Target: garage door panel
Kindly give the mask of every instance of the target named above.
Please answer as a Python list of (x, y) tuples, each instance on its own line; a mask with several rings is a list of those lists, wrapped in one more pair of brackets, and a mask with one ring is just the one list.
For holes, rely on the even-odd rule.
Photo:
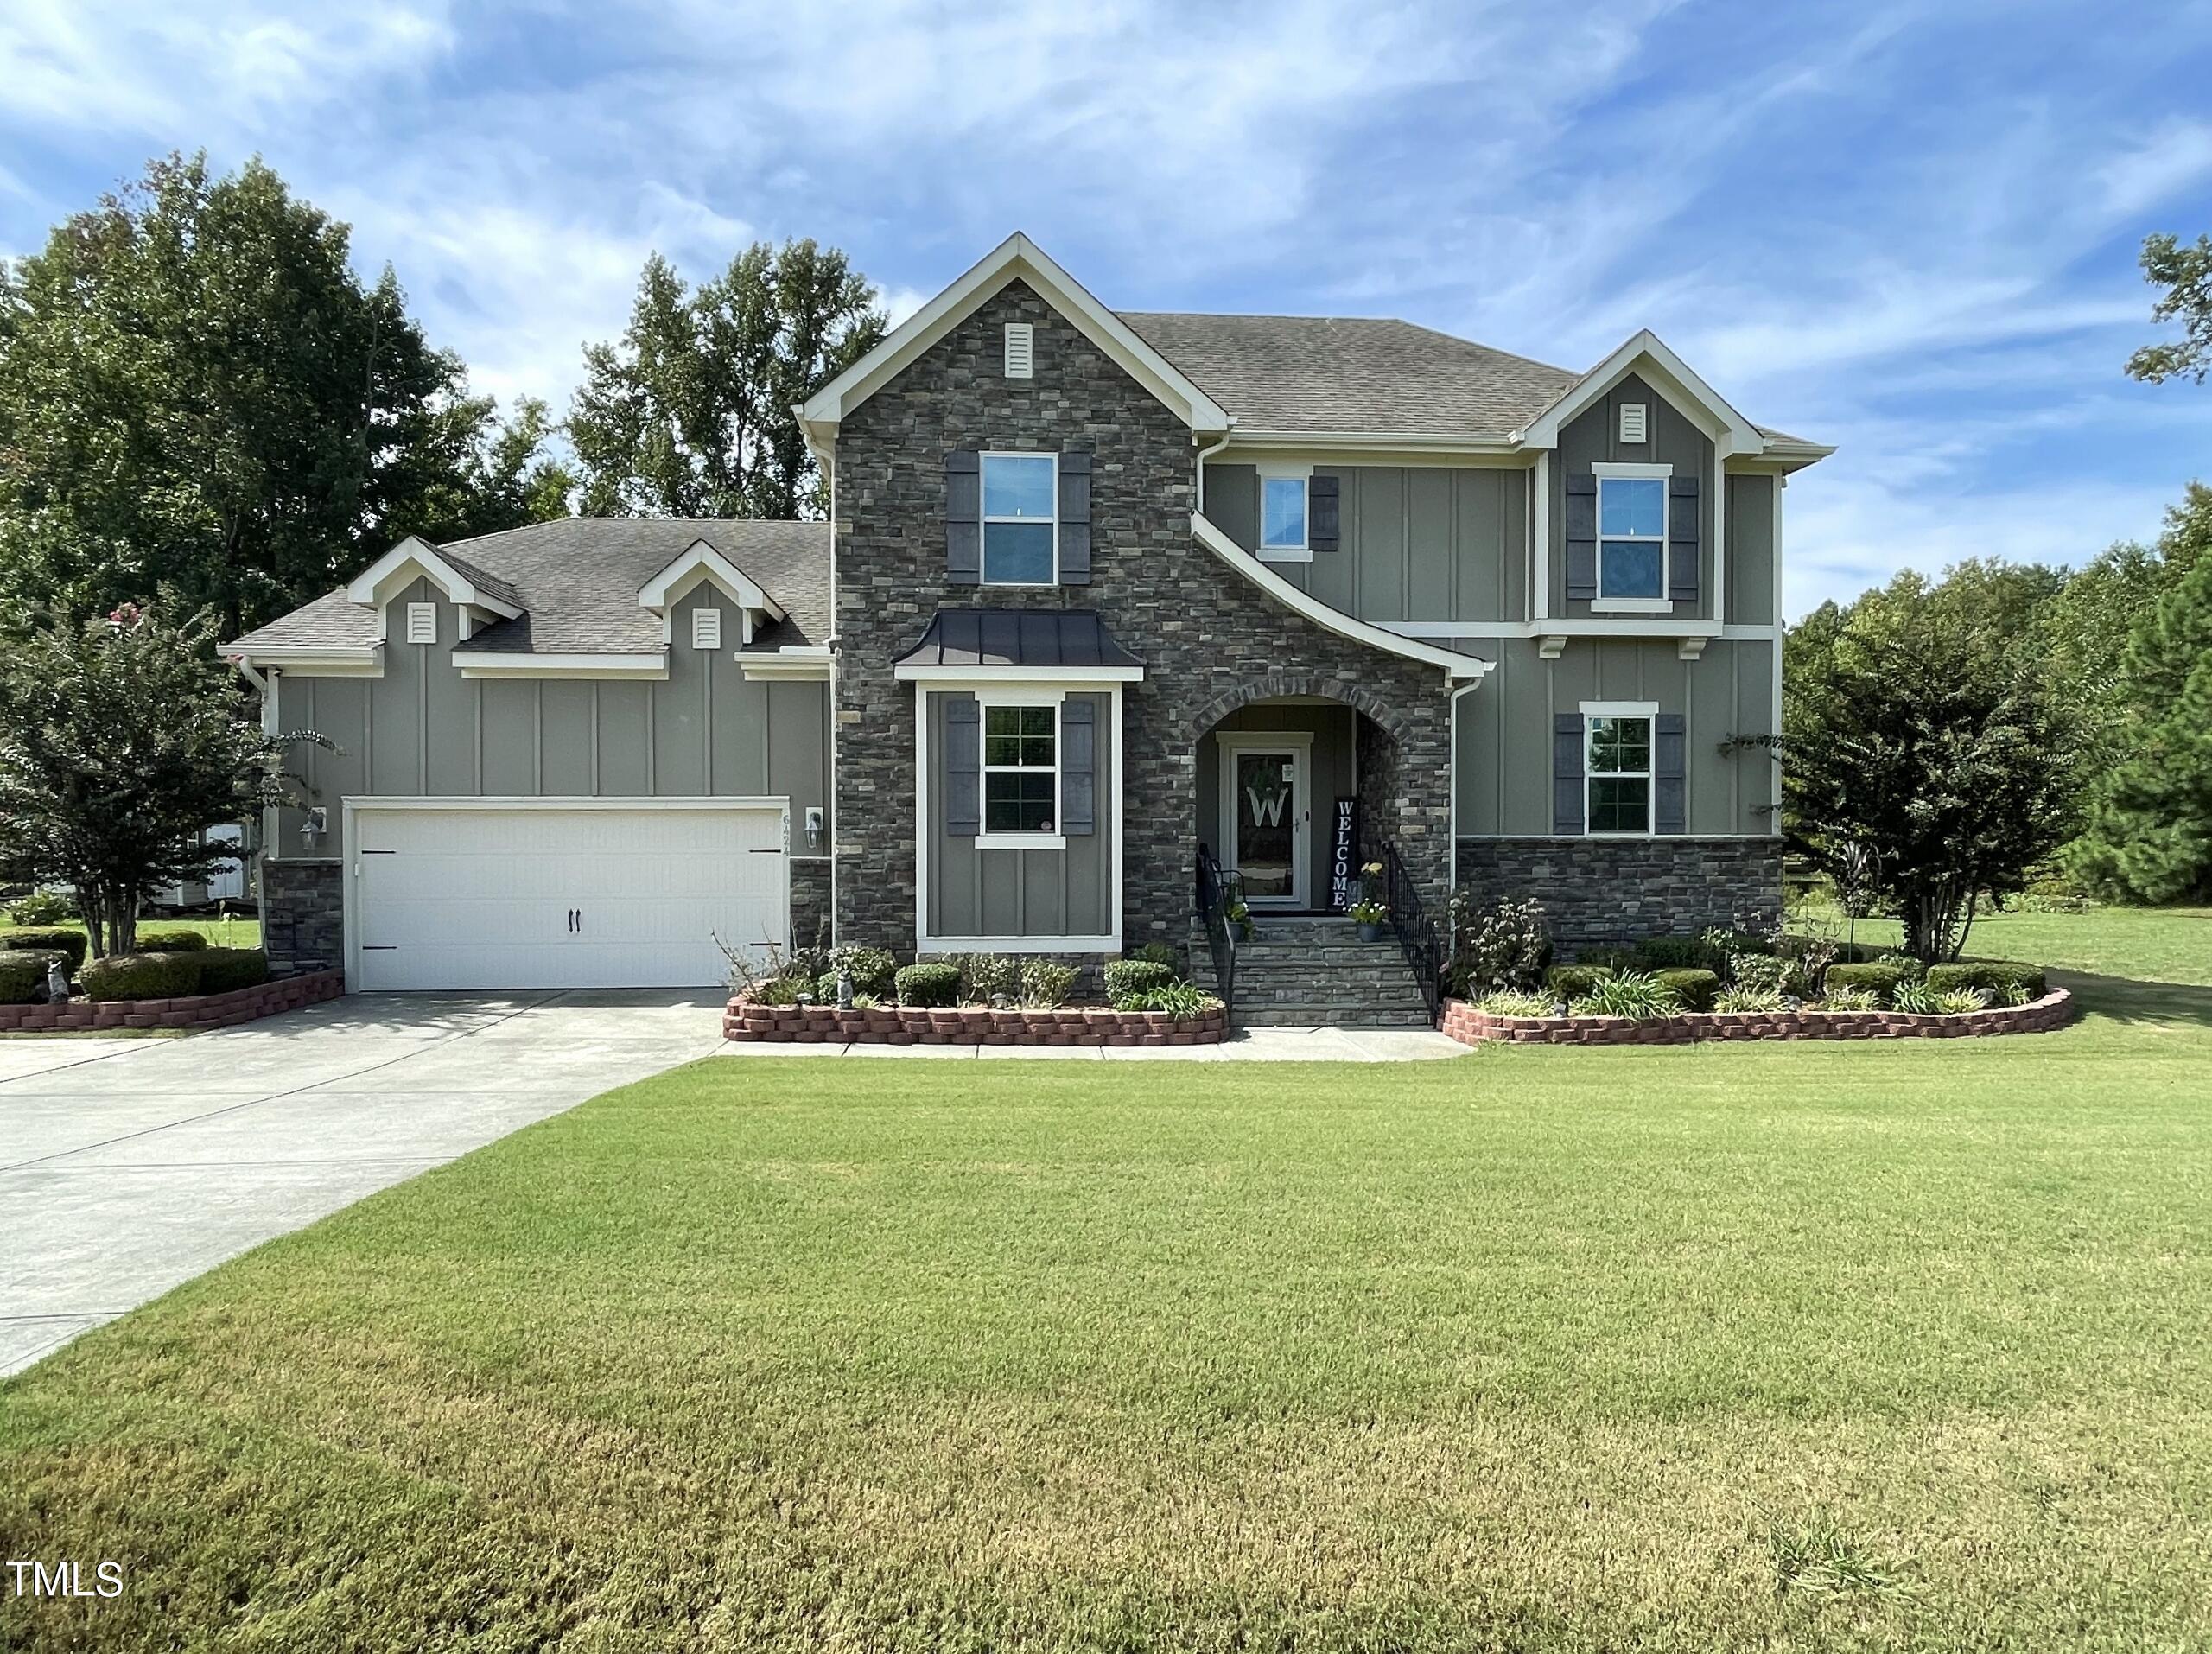
[(787, 941), (787, 883), (781, 805), (661, 810), (493, 808), (391, 809), (362, 804), (355, 815), (355, 930), (359, 984), (365, 989), (716, 986), (728, 969), (718, 940), (755, 951)]

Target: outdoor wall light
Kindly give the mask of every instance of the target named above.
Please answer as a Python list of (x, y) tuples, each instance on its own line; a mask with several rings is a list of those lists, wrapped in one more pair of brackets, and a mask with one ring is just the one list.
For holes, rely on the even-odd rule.
[(299, 830), (303, 848), (312, 850), (327, 834), (327, 808), (317, 806), (308, 810)]
[(804, 830), (810, 849), (818, 849), (822, 843), (824, 829), (824, 811), (821, 806), (810, 806), (805, 810)]

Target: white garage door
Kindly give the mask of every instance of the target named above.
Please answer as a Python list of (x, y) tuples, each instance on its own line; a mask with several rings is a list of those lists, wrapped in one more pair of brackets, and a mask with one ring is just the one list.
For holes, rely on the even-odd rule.
[(754, 951), (787, 942), (788, 895), (785, 805), (779, 801), (737, 805), (491, 807), (474, 804), (402, 808), (361, 803), (353, 815), (352, 955), (360, 990), (720, 986), (728, 969), (717, 939)]

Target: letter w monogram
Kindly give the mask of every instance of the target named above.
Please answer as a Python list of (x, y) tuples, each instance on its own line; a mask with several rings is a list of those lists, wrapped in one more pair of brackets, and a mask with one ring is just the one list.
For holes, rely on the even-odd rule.
[(1281, 824), (1287, 797), (1287, 792), (1278, 792), (1264, 800), (1255, 788), (1247, 788), (1250, 813), (1255, 825), (1264, 827), (1276, 827)]

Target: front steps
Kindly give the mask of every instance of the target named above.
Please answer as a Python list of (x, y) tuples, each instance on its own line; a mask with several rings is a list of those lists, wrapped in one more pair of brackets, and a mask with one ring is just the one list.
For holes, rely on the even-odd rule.
[[(1233, 1025), (1240, 1027), (1324, 1027), (1353, 1028), (1418, 1028), (1432, 1027), (1419, 984), (1394, 936), (1388, 932), (1376, 943), (1361, 943), (1352, 921), (1336, 916), (1255, 916), (1252, 938), (1238, 942)], [(1218, 993), (1204, 926), (1193, 920), (1190, 945), (1192, 981), (1205, 991)]]

